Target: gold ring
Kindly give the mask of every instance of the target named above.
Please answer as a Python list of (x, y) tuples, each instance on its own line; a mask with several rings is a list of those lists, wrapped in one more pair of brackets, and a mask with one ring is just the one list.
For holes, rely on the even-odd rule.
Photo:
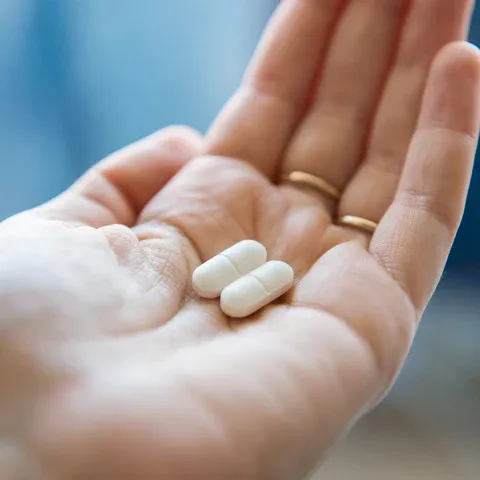
[(311, 174), (304, 172), (299, 171), (295, 171), (281, 176), (281, 180), (285, 182), (289, 182), (293, 184), (303, 185), (311, 188), (324, 194), (328, 196), (334, 200), (340, 199), (341, 193), (339, 189), (338, 189), (321, 178)]
[(374, 222), (363, 218), (349, 215), (341, 217), (338, 221), (338, 225), (355, 228), (369, 233), (374, 233), (378, 225)]

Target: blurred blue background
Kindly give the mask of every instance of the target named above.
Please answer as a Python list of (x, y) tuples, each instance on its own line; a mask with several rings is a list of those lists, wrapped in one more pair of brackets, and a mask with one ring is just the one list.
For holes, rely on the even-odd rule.
[(111, 152), (164, 126), (181, 123), (205, 131), (219, 109), (237, 85), (264, 25), (275, 5), (276, 0), (185, 0), (179, 1), (143, 0), (0, 0), (0, 218), (47, 200), (65, 188), (89, 166)]

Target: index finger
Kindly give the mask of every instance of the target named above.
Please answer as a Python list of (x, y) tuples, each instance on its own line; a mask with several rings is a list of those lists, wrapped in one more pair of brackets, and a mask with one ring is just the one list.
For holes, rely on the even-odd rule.
[(420, 314), (425, 307), (434, 289), (443, 269), (462, 216), (472, 169), (480, 122), (480, 56), (477, 48), (464, 42), (455, 42), (444, 48), (437, 57), (432, 68), (417, 131), (413, 138), (407, 157), (406, 164), (394, 202), (381, 222), (371, 242), (370, 251), (377, 260), (405, 290)]

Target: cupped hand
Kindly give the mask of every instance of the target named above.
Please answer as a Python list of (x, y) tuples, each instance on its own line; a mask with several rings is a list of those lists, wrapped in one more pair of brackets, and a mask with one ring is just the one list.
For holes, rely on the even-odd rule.
[[(143, 140), (98, 164), (67, 192), (46, 205), (7, 220), (0, 228), (0, 371), (2, 376), (0, 420), (5, 436), (17, 446), (32, 478), (61, 479), (194, 479), (300, 479), (308, 473), (351, 424), (381, 399), (396, 377), (413, 338), (418, 321), (438, 281), (461, 218), (474, 157), (479, 121), (480, 66), (477, 49), (463, 42), (472, 5), (467, 0), (349, 0), (283, 0), (273, 18), (240, 88), (214, 123), (205, 140), (186, 129), (170, 129)], [(233, 321), (221, 313), (217, 300), (202, 300), (192, 293), (190, 279), (194, 267), (246, 237), (256, 239), (266, 245), (270, 258), (289, 262), (297, 274), (292, 292), (245, 321)], [(339, 201), (279, 179), (293, 171), (308, 172), (343, 192)], [(335, 225), (344, 214), (358, 216), (379, 224), (374, 234)]]

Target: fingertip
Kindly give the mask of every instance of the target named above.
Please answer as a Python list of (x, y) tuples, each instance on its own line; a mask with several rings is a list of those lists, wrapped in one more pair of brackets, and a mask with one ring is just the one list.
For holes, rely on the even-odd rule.
[(480, 124), (480, 51), (476, 46), (467, 42), (459, 41), (446, 45), (439, 53), (433, 63), (428, 83), (419, 124), (420, 129), (429, 128), (441, 128), (476, 138)]
[(167, 155), (173, 158), (177, 158), (185, 163), (192, 158), (202, 153), (204, 141), (203, 137), (199, 132), (192, 128), (185, 126), (176, 125), (165, 128), (155, 133), (149, 137), (153, 148), (162, 152), (163, 155)]
[(457, 71), (461, 70), (461, 73), (465, 73), (479, 77), (480, 75), (480, 49), (475, 45), (465, 41), (456, 41), (448, 44), (440, 50), (434, 62), (433, 69), (445, 69)]
[(130, 145), (111, 155), (97, 165), (96, 169), (127, 199), (137, 214), (149, 200), (189, 161), (201, 153), (203, 140), (200, 134), (191, 128), (183, 126), (172, 126), (160, 130)]
[(452, 93), (459, 95), (474, 94), (478, 100), (480, 89), (480, 50), (476, 45), (463, 41), (457, 41), (447, 45), (440, 51), (435, 60), (432, 69), (432, 78), (439, 77), (444, 79), (442, 84), (444, 89), (451, 89)]

